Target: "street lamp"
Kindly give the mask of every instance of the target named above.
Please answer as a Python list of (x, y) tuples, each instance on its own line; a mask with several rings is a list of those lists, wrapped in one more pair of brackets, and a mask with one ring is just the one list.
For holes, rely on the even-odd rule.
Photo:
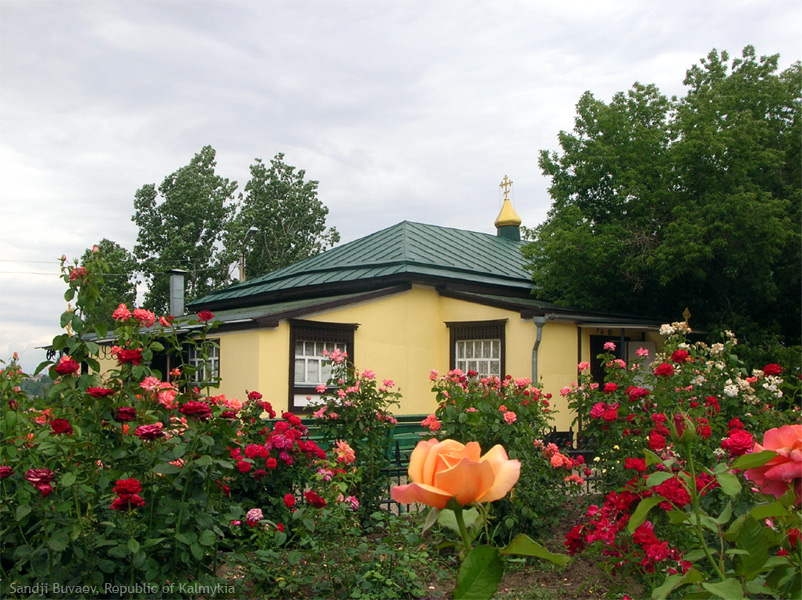
[(240, 282), (244, 282), (246, 278), (245, 273), (246, 258), (245, 254), (246, 248), (248, 241), (253, 235), (259, 231), (256, 227), (252, 226), (246, 233), (242, 242), (240, 254), (239, 267), (239, 274)]

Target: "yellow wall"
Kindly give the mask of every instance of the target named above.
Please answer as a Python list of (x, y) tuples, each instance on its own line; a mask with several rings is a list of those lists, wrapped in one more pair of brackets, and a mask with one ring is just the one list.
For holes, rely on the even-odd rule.
[[(506, 319), (506, 372), (517, 378), (531, 377), (533, 347), (537, 331), (531, 320), (521, 319), (520, 313), (440, 296), (433, 288), (417, 286), (405, 292), (303, 317), (307, 320), (341, 323), (359, 323), (355, 333), (355, 364), (358, 369), (374, 371), (379, 379), (393, 379), (404, 397), (398, 414), (427, 414), (435, 411), (436, 405), (428, 377), (433, 368), (444, 375), (449, 367), (449, 332), (445, 322)], [(277, 329), (262, 329), (220, 335), (222, 384), (219, 391), (229, 397), (244, 398), (246, 389), (260, 391), (279, 413), (287, 408), (289, 373), (289, 325), (283, 321)], [(555, 417), (555, 425), (560, 429), (567, 429), (571, 420), (558, 390), (576, 380), (577, 348), (575, 325), (550, 322), (544, 328), (539, 353), (539, 372), (546, 391), (553, 393), (552, 405), (560, 412)]]

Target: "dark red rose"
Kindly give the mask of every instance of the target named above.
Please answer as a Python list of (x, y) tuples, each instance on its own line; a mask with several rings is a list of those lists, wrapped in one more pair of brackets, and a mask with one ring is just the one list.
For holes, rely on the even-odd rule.
[(80, 370), (80, 364), (76, 361), (65, 355), (55, 366), (55, 371), (60, 375), (70, 375), (76, 373)]
[(119, 364), (132, 364), (136, 366), (140, 365), (143, 360), (142, 352), (141, 349), (121, 349), (117, 351), (116, 356)]
[(179, 408), (179, 412), (187, 416), (195, 418), (199, 420), (208, 420), (211, 416), (211, 409), (208, 403), (200, 401), (188, 401)]
[(50, 421), (50, 424), (53, 434), (65, 434), (70, 435), (74, 433), (73, 429), (71, 425), (67, 419), (57, 418)]
[(210, 321), (214, 318), (214, 314), (211, 311), (205, 310), (201, 311), (199, 311), (197, 315), (199, 321), (206, 322)]
[(316, 508), (322, 508), (326, 506), (325, 500), (318, 495), (315, 491), (309, 490), (304, 493), (305, 498), (309, 504)]
[(781, 374), (783, 369), (781, 365), (773, 363), (764, 366), (763, 371), (766, 376), (770, 375), (772, 376)]
[(296, 502), (295, 496), (289, 493), (284, 496), (283, 500), (286, 507), (291, 509), (295, 506)]
[(115, 420), (119, 422), (129, 422), (137, 418), (137, 412), (135, 408), (130, 406), (128, 407), (119, 407), (115, 416)]
[(226, 410), (221, 413), (220, 418), (232, 420), (237, 418), (237, 411), (235, 410)]
[(114, 390), (108, 388), (98, 387), (91, 387), (86, 390), (88, 394), (94, 397), (99, 398), (106, 397), (110, 396), (114, 394)]
[(248, 392), (247, 396), (249, 400), (261, 400), (262, 396), (262, 394), (256, 391), (251, 391), (253, 392)]
[(14, 471), (13, 470), (10, 466), (4, 465), (0, 465), (0, 479), (3, 479), (12, 475)]
[(44, 498), (52, 492), (52, 487), (50, 483), (56, 475), (52, 470), (46, 469), (28, 469), (25, 475), (25, 479), (40, 492)]
[(163, 426), (160, 422), (155, 424), (147, 425), (141, 425), (134, 430), (134, 434), (144, 440), (154, 440), (163, 435)]
[(237, 462), (237, 468), (241, 473), (245, 473), (249, 472), (252, 468), (252, 463), (242, 460)]
[(128, 478), (130, 479), (117, 480), (113, 492), (120, 496), (132, 495), (141, 493), (142, 489), (141, 483), (136, 478)]
[(266, 467), (269, 469), (275, 469), (277, 466), (277, 461), (275, 458), (271, 457), (267, 459), (266, 460)]
[(115, 498), (110, 507), (112, 510), (127, 510), (139, 507), (145, 506), (145, 500), (137, 494), (133, 494), (131, 495), (119, 496)]
[(674, 370), (673, 366), (669, 363), (664, 362), (659, 365), (655, 368), (654, 373), (656, 376), (665, 377), (669, 377), (674, 375)]

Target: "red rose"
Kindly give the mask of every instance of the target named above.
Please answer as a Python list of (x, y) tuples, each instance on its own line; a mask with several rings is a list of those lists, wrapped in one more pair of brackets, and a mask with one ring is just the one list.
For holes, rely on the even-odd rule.
[(261, 400), (262, 396), (262, 394), (256, 391), (251, 391), (253, 392), (248, 392), (247, 396), (249, 400)]
[(308, 503), (310, 503), (313, 507), (318, 508), (322, 508), (326, 506), (325, 500), (318, 495), (315, 491), (311, 490), (305, 492), (304, 495)]
[(616, 391), (618, 389), (618, 385), (616, 383), (612, 382), (606, 382), (603, 389), (606, 395)]
[(602, 417), (605, 421), (610, 422), (615, 421), (618, 417), (618, 404), (614, 404), (608, 406), (604, 411)]
[(197, 315), (198, 316), (198, 320), (202, 322), (206, 322), (210, 321), (214, 318), (214, 314), (211, 311), (205, 310), (201, 311), (199, 311)]
[(647, 467), (645, 459), (637, 458), (626, 458), (624, 464), (625, 469), (633, 469), (639, 472), (645, 471)]
[(764, 375), (780, 375), (783, 370), (781, 365), (773, 363), (764, 366), (763, 369)]
[(743, 455), (751, 451), (754, 445), (754, 441), (752, 435), (743, 429), (732, 429), (729, 433), (729, 437), (722, 440), (721, 447), (729, 452), (731, 458)]
[(659, 365), (655, 368), (654, 373), (656, 376), (665, 377), (669, 377), (674, 375), (674, 370), (673, 366), (669, 363), (664, 362)]
[(60, 375), (70, 375), (76, 373), (80, 370), (80, 364), (76, 361), (72, 359), (68, 356), (63, 356), (60, 360), (55, 367), (55, 371)]
[(137, 494), (132, 494), (134, 495), (119, 496), (115, 498), (110, 507), (113, 510), (126, 510), (144, 506), (146, 501)]
[(139, 494), (142, 490), (141, 482), (134, 478), (129, 478), (131, 479), (117, 480), (113, 492), (120, 496)]
[(144, 440), (154, 440), (164, 434), (162, 430), (163, 426), (160, 422), (155, 424), (147, 425), (141, 425), (134, 430), (134, 434)]
[(13, 470), (10, 466), (4, 465), (0, 465), (0, 479), (3, 479), (12, 475), (14, 471)]
[(180, 413), (193, 417), (199, 420), (208, 420), (211, 416), (211, 409), (208, 403), (200, 401), (188, 401), (179, 408)]
[(290, 509), (294, 507), (296, 502), (296, 500), (293, 494), (288, 493), (284, 496), (283, 500), (286, 507)]
[(99, 398), (110, 396), (114, 394), (114, 390), (108, 388), (98, 387), (91, 387), (87, 388), (86, 392), (90, 395), (94, 397)]
[(686, 350), (677, 350), (672, 353), (671, 361), (677, 363), (683, 363), (689, 361), (689, 352)]
[(628, 397), (630, 402), (634, 402), (641, 398), (643, 398), (650, 395), (650, 391), (641, 387), (631, 386), (626, 389), (626, 393)]
[(697, 427), (696, 431), (699, 436), (703, 439), (709, 438), (712, 433), (712, 430), (710, 426), (706, 424), (702, 424)]
[(116, 357), (119, 365), (126, 364), (132, 364), (136, 366), (140, 365), (143, 360), (142, 352), (141, 349), (119, 349), (116, 354)]
[(252, 468), (252, 463), (245, 461), (238, 461), (237, 464), (237, 468), (241, 473), (245, 473), (249, 472)]
[(662, 450), (666, 447), (666, 442), (665, 437), (658, 433), (652, 431), (649, 437), (649, 446), (653, 451), (657, 451)]
[(277, 461), (275, 458), (271, 457), (266, 460), (266, 467), (269, 469), (275, 469), (277, 466)]
[(115, 416), (115, 420), (119, 422), (129, 422), (137, 418), (137, 412), (135, 408), (131, 407), (119, 407)]
[(71, 425), (67, 419), (57, 418), (50, 421), (50, 424), (53, 434), (65, 434), (70, 435), (74, 433), (73, 429)]

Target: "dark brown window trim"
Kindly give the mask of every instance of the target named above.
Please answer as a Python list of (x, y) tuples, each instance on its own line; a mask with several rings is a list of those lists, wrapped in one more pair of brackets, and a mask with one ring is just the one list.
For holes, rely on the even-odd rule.
[(328, 342), (337, 342), (345, 344), (349, 363), (354, 363), (354, 333), (360, 324), (350, 323), (335, 323), (292, 319), (287, 321), (290, 325), (289, 356), (289, 370), (288, 379), (289, 383), (288, 406), (290, 412), (295, 413), (309, 412), (306, 407), (295, 407), (295, 395), (312, 395), (317, 393), (316, 387), (310, 386), (295, 386), (295, 351), (296, 341), (300, 339)]
[(501, 339), (500, 358), (500, 376), (504, 377), (506, 373), (506, 327), (507, 319), (499, 319), (499, 320), (477, 321), (445, 322), (450, 334), (449, 345), (449, 369), (454, 369), (456, 365), (456, 342), (460, 340), (475, 339), (493, 339), (497, 338)]

